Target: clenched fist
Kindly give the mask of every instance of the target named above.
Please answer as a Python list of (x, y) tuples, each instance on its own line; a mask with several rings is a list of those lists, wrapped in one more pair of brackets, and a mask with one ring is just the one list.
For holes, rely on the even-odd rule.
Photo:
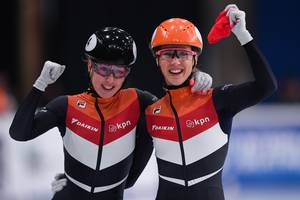
[(65, 65), (61, 65), (57, 63), (49, 61), (46, 61), (44, 64), (43, 68), (40, 75), (36, 81), (35, 82), (33, 86), (41, 91), (45, 91), (46, 87), (50, 84), (54, 83), (61, 75), (64, 71), (65, 67)]

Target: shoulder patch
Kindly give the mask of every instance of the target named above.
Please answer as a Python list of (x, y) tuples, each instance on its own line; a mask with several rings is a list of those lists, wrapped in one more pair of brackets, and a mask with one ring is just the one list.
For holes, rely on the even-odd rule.
[(161, 111), (161, 106), (157, 106), (159, 107), (154, 107), (152, 113), (155, 114), (159, 114)]
[(227, 84), (225, 85), (220, 89), (224, 91), (225, 90), (226, 90), (231, 86), (233, 85), (231, 84)]
[(86, 102), (82, 100), (77, 100), (76, 105), (80, 108), (84, 109), (86, 106)]

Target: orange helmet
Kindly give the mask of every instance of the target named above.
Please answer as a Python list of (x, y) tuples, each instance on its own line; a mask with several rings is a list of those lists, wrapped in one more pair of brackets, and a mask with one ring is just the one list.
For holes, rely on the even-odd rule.
[(188, 45), (194, 47), (196, 47), (201, 52), (203, 45), (202, 38), (200, 33), (196, 26), (194, 24), (187, 20), (179, 18), (172, 18), (162, 22), (155, 30), (152, 36), (151, 45), (150, 43), (151, 49), (163, 45), (175, 44), (176, 45)]

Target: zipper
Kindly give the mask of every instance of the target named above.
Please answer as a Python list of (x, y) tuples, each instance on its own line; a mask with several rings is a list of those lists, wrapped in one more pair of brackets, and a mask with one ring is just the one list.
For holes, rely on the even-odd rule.
[(179, 118), (176, 110), (172, 102), (172, 98), (170, 93), (171, 92), (167, 91), (168, 94), (170, 99), (170, 105), (173, 112), (175, 116), (176, 124), (178, 132), (179, 142), (181, 154), (183, 167), (184, 177), (185, 177), (184, 179), (186, 190), (188, 189), (187, 171), (186, 167), (186, 163), (184, 151), (182, 135), (181, 130)]
[[(98, 100), (96, 97), (95, 105), (97, 112), (98, 113), (101, 120), (100, 136), (99, 141), (99, 145), (97, 159), (96, 167), (95, 172), (96, 173), (100, 166), (102, 155), (103, 146), (104, 138), (104, 132), (105, 128), (104, 127), (105, 123), (104, 121), (104, 117), (98, 105)], [(91, 197), (94, 192), (95, 186), (95, 178), (94, 178), (92, 182), (91, 189)], [(95, 177), (97, 176), (93, 176)]]

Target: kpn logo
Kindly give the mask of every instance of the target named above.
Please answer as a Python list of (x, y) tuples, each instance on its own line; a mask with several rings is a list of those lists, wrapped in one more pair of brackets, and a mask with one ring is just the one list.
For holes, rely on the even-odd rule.
[(189, 128), (194, 128), (195, 126), (199, 126), (199, 125), (201, 126), (210, 121), (209, 117), (205, 117), (200, 119), (186, 120), (186, 126)]
[(115, 132), (120, 129), (124, 129), (129, 126), (131, 125), (131, 124), (130, 120), (127, 120), (127, 121), (119, 123), (111, 124), (109, 124), (109, 132)]

